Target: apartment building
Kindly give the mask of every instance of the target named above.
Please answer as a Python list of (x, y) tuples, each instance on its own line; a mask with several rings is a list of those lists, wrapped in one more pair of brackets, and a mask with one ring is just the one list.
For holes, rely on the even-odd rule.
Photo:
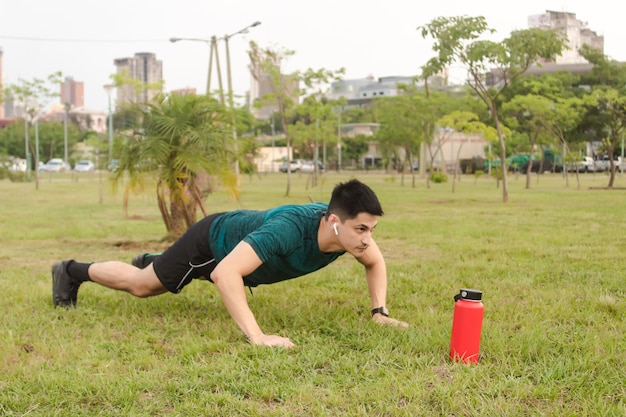
[(70, 106), (70, 108), (77, 107), (84, 107), (84, 83), (76, 81), (71, 77), (66, 77), (64, 81), (61, 85), (61, 92), (60, 96), (61, 100), (61, 104)]
[(560, 12), (547, 10), (542, 14), (528, 16), (528, 27), (550, 30), (554, 30), (564, 34), (567, 38), (567, 49), (557, 58), (555, 62), (549, 61), (542, 62), (548, 64), (550, 63), (560, 65), (583, 64), (589, 63), (578, 52), (583, 45), (588, 45), (604, 53), (604, 37), (589, 29), (587, 22), (582, 21), (576, 18), (576, 14), (568, 12)]
[(114, 64), (117, 69), (117, 74), (122, 77), (137, 81), (124, 84), (116, 89), (116, 102), (118, 105), (126, 103), (140, 103), (149, 101), (160, 91), (163, 77), (162, 65), (162, 61), (157, 59), (155, 53), (141, 52), (131, 57), (114, 59)]
[[(251, 62), (249, 66), (251, 78), (250, 90), (248, 94), (247, 101), (248, 107), (256, 119), (268, 120), (278, 109), (275, 104), (265, 104), (259, 107), (256, 106), (257, 102), (262, 99), (265, 95), (274, 93), (274, 83), (270, 74), (255, 62)], [(296, 104), (300, 102), (299, 98), (300, 92), (297, 79), (293, 78), (286, 74), (283, 74), (283, 82), (286, 83), (285, 88), (287, 93)], [(279, 61), (276, 65), (279, 70), (280, 68)]]

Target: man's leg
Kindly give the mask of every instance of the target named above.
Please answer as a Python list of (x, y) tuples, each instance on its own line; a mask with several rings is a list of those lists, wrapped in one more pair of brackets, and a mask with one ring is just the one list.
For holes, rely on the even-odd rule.
[(109, 262), (94, 263), (89, 266), (88, 274), (92, 281), (109, 288), (124, 291), (138, 297), (147, 297), (165, 293), (167, 290), (158, 278), (151, 263), (146, 268), (141, 269), (123, 262), (115, 261), (107, 261)]
[[(83, 282), (92, 281), (109, 288), (125, 291), (139, 297), (148, 297), (169, 292), (177, 293), (193, 279), (201, 276), (204, 270), (203, 266), (215, 264), (208, 242), (208, 231), (213, 220), (223, 213), (217, 213), (206, 217), (190, 227), (184, 235), (180, 238), (162, 254), (142, 254), (134, 257), (131, 265), (116, 261), (97, 263), (78, 263), (71, 260), (63, 261), (56, 264), (52, 267), (53, 289), (53, 304), (67, 307), (76, 306), (78, 289)], [(155, 272), (153, 261), (156, 261), (159, 275), (164, 281), (160, 281)]]
[(162, 254), (160, 253), (151, 254), (149, 253), (144, 253), (137, 255), (133, 258), (131, 263), (135, 266), (142, 269), (144, 268), (154, 261), (156, 257), (160, 256)]
[(147, 297), (164, 293), (168, 290), (161, 284), (154, 271), (152, 265), (144, 269), (139, 269), (131, 265), (122, 262), (114, 261), (98, 263), (79, 263), (72, 260), (58, 262), (52, 267), (53, 289), (53, 302), (54, 306), (71, 307), (76, 307), (78, 290), (82, 282), (92, 281), (109, 288), (124, 291), (139, 297)]

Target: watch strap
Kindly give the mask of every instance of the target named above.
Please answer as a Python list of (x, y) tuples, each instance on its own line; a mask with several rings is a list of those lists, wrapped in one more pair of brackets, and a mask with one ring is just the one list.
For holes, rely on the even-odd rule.
[(378, 313), (379, 313), (384, 316), (388, 317), (389, 316), (389, 312), (387, 308), (383, 306), (381, 307), (375, 308), (371, 310), (371, 312), (372, 316)]

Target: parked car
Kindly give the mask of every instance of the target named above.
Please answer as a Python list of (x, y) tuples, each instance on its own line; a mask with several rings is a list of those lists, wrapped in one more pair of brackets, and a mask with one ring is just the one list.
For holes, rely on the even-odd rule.
[(298, 159), (299, 160), (293, 160), (289, 162), (286, 161), (282, 163), (279, 167), (280, 172), (286, 173), (288, 169), (291, 172), (296, 172), (300, 170), (301, 170), (303, 164), (302, 160)]
[[(301, 168), (300, 167), (301, 172), (305, 173), (309, 173), (314, 171), (315, 169), (315, 165), (313, 161), (309, 160), (303, 162)], [(324, 172), (324, 168), (323, 164), (319, 161), (317, 163), (317, 172)]]
[(52, 158), (42, 167), (42, 171), (47, 172), (63, 172), (71, 170), (70, 165), (61, 158)]
[(77, 172), (94, 172), (95, 170), (95, 165), (92, 161), (88, 160), (80, 160), (75, 164), (74, 169)]
[(112, 159), (110, 163), (108, 165), (108, 170), (112, 172), (116, 172), (119, 168), (119, 160), (117, 159)]
[(600, 170), (595, 161), (592, 157), (586, 156), (581, 160), (571, 164), (568, 164), (568, 172), (575, 172), (577, 168), (579, 172), (595, 172)]
[[(610, 159), (608, 155), (604, 155), (602, 158), (598, 158), (596, 161), (596, 166), (598, 167), (597, 171), (609, 171), (610, 169)], [(617, 172), (620, 170), (621, 161), (619, 160), (622, 158), (618, 158), (613, 160), (613, 163)]]

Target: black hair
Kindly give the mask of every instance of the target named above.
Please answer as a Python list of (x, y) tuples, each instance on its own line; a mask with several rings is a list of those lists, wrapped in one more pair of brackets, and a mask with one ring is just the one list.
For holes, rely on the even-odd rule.
[(346, 182), (337, 184), (333, 190), (326, 215), (327, 219), (330, 214), (336, 214), (342, 221), (355, 218), (358, 214), (364, 212), (372, 215), (383, 216), (383, 211), (381, 205), (375, 193), (370, 187), (355, 179)]

